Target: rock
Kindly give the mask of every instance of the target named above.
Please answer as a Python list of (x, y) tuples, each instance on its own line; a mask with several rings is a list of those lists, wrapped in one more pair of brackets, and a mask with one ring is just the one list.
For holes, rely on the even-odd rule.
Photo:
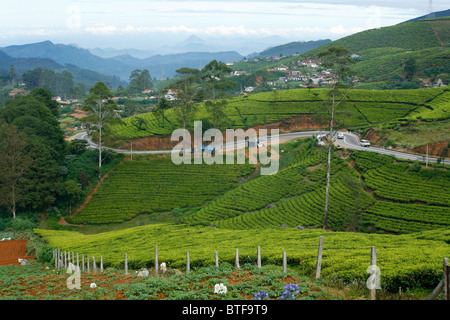
[(275, 207), (277, 205), (273, 204), (269, 204), (267, 205), (266, 205), (265, 209), (270, 209)]
[(299, 225), (299, 226), (294, 227), (299, 230), (305, 230), (306, 228), (302, 226)]
[(208, 226), (215, 228), (217, 228), (217, 226), (213, 224), (211, 224)]
[(137, 276), (143, 276), (141, 277), (147, 276), (149, 275), (149, 271), (146, 269), (144, 268), (139, 271), (136, 271)]
[(283, 224), (278, 227), (282, 228), (289, 228), (289, 226), (284, 224)]

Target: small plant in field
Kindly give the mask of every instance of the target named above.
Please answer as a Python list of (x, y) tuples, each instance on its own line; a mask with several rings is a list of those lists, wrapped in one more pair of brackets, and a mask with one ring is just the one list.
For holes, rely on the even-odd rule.
[(258, 291), (254, 296), (254, 300), (269, 300), (269, 294), (267, 293), (262, 291)]
[(227, 287), (222, 283), (218, 284), (216, 284), (214, 288), (214, 293), (217, 294), (226, 294), (227, 292)]
[(295, 300), (295, 294), (299, 293), (299, 290), (298, 285), (294, 284), (289, 284), (285, 286), (284, 291), (281, 297), (282, 300)]

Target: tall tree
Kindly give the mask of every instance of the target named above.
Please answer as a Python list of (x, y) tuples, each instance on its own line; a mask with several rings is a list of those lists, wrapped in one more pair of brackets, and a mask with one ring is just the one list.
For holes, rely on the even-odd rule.
[[(225, 123), (226, 119), (224, 110), (228, 103), (226, 99), (228, 91), (235, 87), (236, 83), (227, 79), (226, 76), (232, 72), (232, 69), (224, 63), (213, 60), (201, 70), (202, 74), (202, 78), (205, 82), (206, 86), (206, 96), (212, 100), (206, 103), (207, 110), (209, 111), (214, 127)], [(220, 102), (215, 102), (216, 98), (220, 98)]]
[(16, 73), (13, 63), (10, 67), (8, 75), (11, 83), (14, 87), (16, 80)]
[(322, 66), (330, 70), (332, 75), (331, 86), (328, 94), (331, 98), (331, 110), (330, 127), (328, 151), (327, 178), (325, 204), (323, 229), (326, 229), (328, 225), (328, 213), (329, 199), (330, 179), (331, 163), (332, 143), (335, 108), (346, 98), (347, 94), (343, 94), (340, 89), (347, 88), (345, 82), (353, 73), (348, 66), (355, 61), (351, 59), (349, 50), (343, 47), (332, 47), (327, 50), (319, 53), (318, 56), (324, 60)]
[(151, 89), (152, 85), (151, 76), (148, 70), (146, 69), (142, 70), (138, 69), (136, 69), (132, 71), (132, 72), (129, 79), (130, 83), (128, 87), (130, 93), (135, 94), (140, 93), (144, 90), (149, 89)]
[(17, 205), (22, 201), (24, 193), (24, 184), (22, 179), (26, 173), (30, 168), (32, 161), (31, 157), (26, 153), (26, 144), (22, 134), (19, 134), (16, 127), (9, 125), (2, 121), (0, 124), (0, 204), (6, 207), (11, 212), (14, 219), (16, 218)]
[(208, 93), (207, 96), (214, 100), (224, 94), (227, 89), (231, 89), (235, 86), (234, 82), (227, 79), (224, 77), (232, 72), (232, 69), (224, 63), (216, 60), (212, 60), (201, 70), (202, 78), (206, 84), (206, 88)]
[(95, 83), (95, 85), (89, 89), (89, 96), (85, 101), (84, 110), (89, 112), (87, 116), (82, 119), (83, 122), (87, 122), (93, 124), (98, 142), (98, 175), (100, 183), (102, 183), (102, 163), (103, 159), (102, 156), (103, 144), (106, 136), (108, 135), (111, 124), (123, 123), (116, 115), (115, 112), (117, 106), (114, 100), (112, 100), (112, 94), (109, 89), (102, 81)]
[(176, 117), (180, 124), (182, 124), (183, 128), (186, 128), (186, 126), (193, 118), (197, 109), (195, 104), (194, 99), (200, 89), (198, 82), (200, 78), (200, 72), (198, 69), (186, 68), (181, 68), (176, 71), (181, 78), (173, 84), (173, 88), (177, 91), (177, 99), (173, 103), (175, 107), (174, 112)]

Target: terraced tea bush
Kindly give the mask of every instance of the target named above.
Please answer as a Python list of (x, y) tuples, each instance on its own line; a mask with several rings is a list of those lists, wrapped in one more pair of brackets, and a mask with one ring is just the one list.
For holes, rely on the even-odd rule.
[(125, 161), (109, 174), (85, 208), (68, 220), (73, 223), (89, 223), (100, 224), (126, 221), (140, 214), (149, 214), (156, 212), (171, 211), (176, 208), (192, 207), (199, 206), (237, 185), (240, 177), (246, 176), (253, 172), (255, 167), (249, 164), (235, 165), (206, 164), (176, 165), (172, 162), (170, 157), (143, 160)]

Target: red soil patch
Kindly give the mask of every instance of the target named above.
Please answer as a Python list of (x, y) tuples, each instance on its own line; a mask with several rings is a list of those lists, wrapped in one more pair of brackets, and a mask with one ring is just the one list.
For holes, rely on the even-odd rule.
[[(256, 130), (259, 136), (259, 129), (278, 129), (282, 132), (286, 133), (301, 130), (313, 130), (327, 127), (327, 124), (321, 124), (309, 115), (299, 115), (299, 116), (273, 123), (259, 125), (251, 128)], [(176, 146), (180, 141), (171, 141), (171, 136), (150, 136), (152, 137), (139, 138), (133, 140), (133, 150), (169, 150)], [(131, 146), (129, 142), (125, 142), (119, 146), (120, 148), (130, 150)], [(193, 141), (193, 134), (191, 134), (191, 141)], [(226, 136), (224, 136), (224, 141), (226, 141)], [(268, 134), (270, 134), (269, 130)]]
[[(446, 141), (437, 142), (429, 145), (428, 148), (428, 153), (430, 156), (443, 157), (449, 158), (450, 156), (450, 148), (448, 148), (450, 141), (450, 140), (444, 140)], [(422, 147), (418, 147), (411, 150), (412, 152), (422, 154), (426, 154), (427, 150), (427, 146), (420, 146)]]
[(1, 266), (13, 264), (18, 265), (21, 263), (18, 260), (19, 258), (24, 259), (32, 259), (32, 256), (26, 256), (27, 252), (26, 248), (27, 242), (26, 240), (6, 240), (4, 241), (0, 241), (0, 264)]

